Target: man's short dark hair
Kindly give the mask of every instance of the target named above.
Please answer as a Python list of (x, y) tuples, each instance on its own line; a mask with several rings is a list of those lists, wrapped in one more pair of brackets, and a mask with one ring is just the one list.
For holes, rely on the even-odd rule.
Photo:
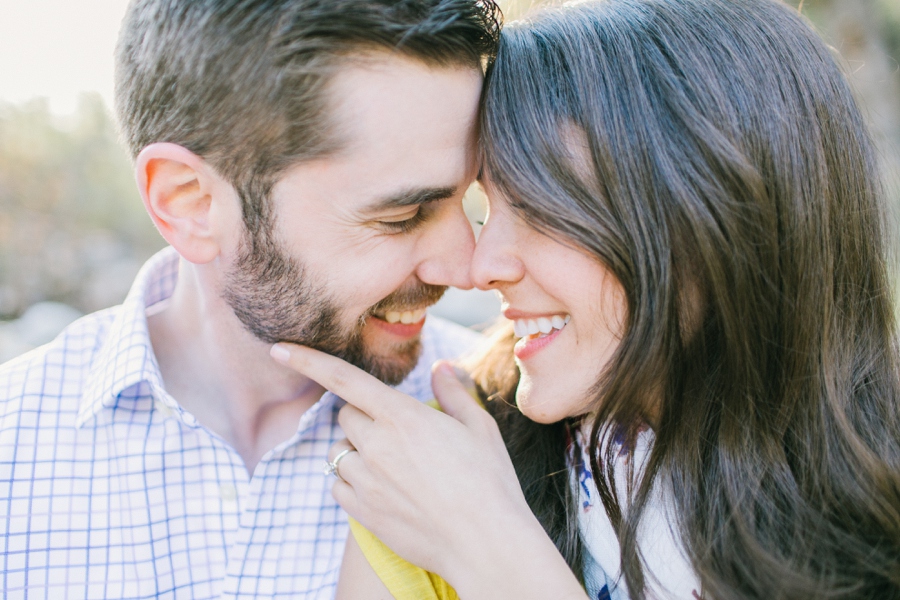
[(324, 89), (343, 57), (379, 50), (398, 53), (433, 65), (481, 68), (494, 57), (502, 17), (494, 0), (132, 0), (124, 20), (116, 55), (116, 106), (122, 134), (133, 156), (153, 142), (172, 142), (185, 147), (206, 160), (239, 191), (243, 205), (244, 218), (251, 235), (271, 224), (267, 199), (272, 185), (286, 168), (298, 162), (322, 156), (338, 148), (326, 109)]

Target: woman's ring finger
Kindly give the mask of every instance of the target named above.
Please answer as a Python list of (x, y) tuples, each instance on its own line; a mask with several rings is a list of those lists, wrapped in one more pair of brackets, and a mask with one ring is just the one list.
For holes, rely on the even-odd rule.
[(339, 464), (342, 459), (351, 452), (357, 451), (354, 448), (347, 448), (338, 453), (332, 461), (326, 461), (322, 472), (326, 475), (334, 475), (346, 483), (346, 480), (341, 475), (339, 469)]

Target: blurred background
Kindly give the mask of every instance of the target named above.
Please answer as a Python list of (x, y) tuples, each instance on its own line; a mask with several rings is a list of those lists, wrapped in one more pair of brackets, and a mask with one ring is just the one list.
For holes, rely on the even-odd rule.
[[(127, 0), (0, 0), (0, 363), (50, 339), (77, 316), (121, 302), (141, 264), (164, 244), (144, 211), (134, 185), (130, 162), (118, 139), (112, 113), (113, 48)], [(893, 203), (900, 209), (900, 0), (792, 0), (841, 56), (877, 138)], [(451, 291), (434, 312), (476, 328), (497, 314), (498, 302), (492, 293)], [(545, 2), (531, 0), (501, 1), (508, 22)], [(467, 199), (467, 208), (474, 222), (483, 211), (482, 199), (476, 190)]]

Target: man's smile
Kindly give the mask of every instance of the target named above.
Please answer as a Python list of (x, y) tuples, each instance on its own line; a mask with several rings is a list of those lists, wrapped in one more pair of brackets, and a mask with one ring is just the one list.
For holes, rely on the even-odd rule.
[(402, 311), (390, 310), (371, 315), (367, 321), (378, 327), (381, 330), (398, 337), (405, 338), (412, 338), (420, 334), (426, 319), (426, 307)]
[(408, 309), (403, 311), (391, 310), (382, 311), (372, 315), (391, 324), (395, 323), (410, 324), (417, 323), (422, 320), (426, 313), (426, 307), (414, 309)]

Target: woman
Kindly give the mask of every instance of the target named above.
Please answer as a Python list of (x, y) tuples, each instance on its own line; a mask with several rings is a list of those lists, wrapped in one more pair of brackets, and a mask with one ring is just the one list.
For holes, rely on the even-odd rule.
[(341, 421), (356, 450), (343, 456), (334, 493), (343, 506), (401, 556), (444, 577), (463, 597), (583, 597), (582, 582), (592, 598), (900, 598), (900, 370), (887, 258), (886, 214), (871, 141), (844, 78), (827, 48), (792, 9), (771, 0), (612, 0), (563, 6), (506, 29), (487, 81), (483, 112), (484, 178), (491, 206), (471, 267), (478, 288), (499, 290), (520, 341), (498, 345), (474, 372), (500, 430), (467, 396), (443, 364), (435, 371), (435, 391), (448, 415), (429, 410), (327, 356), (292, 346), (289, 363), (349, 400)]

